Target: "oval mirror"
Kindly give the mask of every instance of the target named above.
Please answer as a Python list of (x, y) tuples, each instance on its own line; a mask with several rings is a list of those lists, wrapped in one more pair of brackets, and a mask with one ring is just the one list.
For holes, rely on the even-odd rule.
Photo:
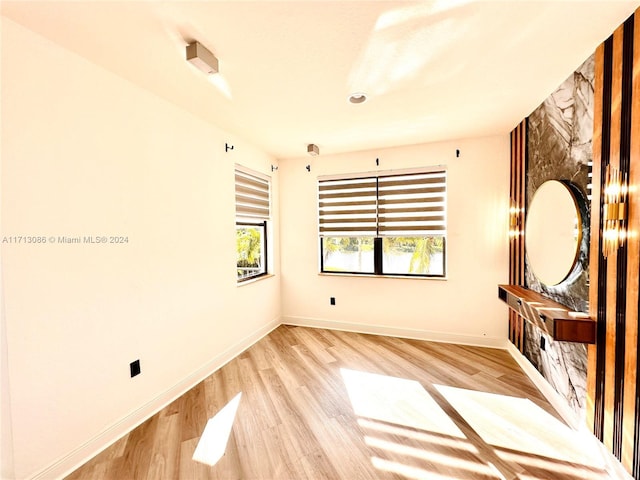
[(556, 180), (551, 180), (542, 184), (535, 193), (529, 207), (526, 219), (525, 242), (526, 251), (529, 263), (535, 275), (541, 283), (551, 286), (559, 284), (571, 273), (579, 254), (582, 232), (582, 222), (577, 202), (574, 195), (568, 185)]

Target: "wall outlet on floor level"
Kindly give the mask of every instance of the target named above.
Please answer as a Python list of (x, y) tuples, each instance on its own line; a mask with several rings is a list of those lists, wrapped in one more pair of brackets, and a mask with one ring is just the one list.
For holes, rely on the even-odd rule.
[(330, 305), (336, 305), (336, 301), (335, 297), (330, 297)]

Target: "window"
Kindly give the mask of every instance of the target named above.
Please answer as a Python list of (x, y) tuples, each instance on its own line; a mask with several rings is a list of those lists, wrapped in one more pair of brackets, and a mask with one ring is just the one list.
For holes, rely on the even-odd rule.
[(236, 227), (237, 271), (237, 281), (241, 282), (267, 274), (267, 228), (270, 215), (270, 181), (268, 177), (236, 166), (235, 173)]
[(266, 273), (266, 221), (259, 224), (236, 222), (236, 229), (237, 261), (237, 277), (238, 281), (242, 281), (262, 275)]
[(445, 277), (446, 225), (446, 170), (440, 169), (432, 171), (408, 172), (398, 172), (353, 178), (329, 177), (319, 179), (319, 228), (322, 272), (336, 272), (362, 274), (440, 277)]

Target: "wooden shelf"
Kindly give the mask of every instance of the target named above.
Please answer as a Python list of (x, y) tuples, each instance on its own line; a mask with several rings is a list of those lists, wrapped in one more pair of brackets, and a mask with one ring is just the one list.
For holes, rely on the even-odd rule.
[(539, 328), (555, 340), (560, 341), (594, 344), (596, 340), (596, 321), (589, 317), (574, 315), (583, 315), (572, 311), (565, 306), (549, 299), (538, 293), (520, 286), (512, 285), (498, 285), (498, 292), (499, 298), (507, 303), (509, 307), (520, 315), (527, 321)]

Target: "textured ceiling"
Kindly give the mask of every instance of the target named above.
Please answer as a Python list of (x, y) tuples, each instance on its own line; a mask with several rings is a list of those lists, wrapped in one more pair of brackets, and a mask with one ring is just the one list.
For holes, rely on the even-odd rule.
[[(3, 15), (229, 132), (240, 136), (279, 158), (303, 156), (308, 142), (317, 144), (323, 154), (496, 134), (506, 134), (575, 69), (640, 5), (639, 1), (481, 1), (447, 0), (414, 2), (358, 1), (146, 1), (1, 1)], [(214, 83), (185, 60), (185, 45), (196, 39), (217, 55), (221, 70)], [(367, 92), (369, 100), (360, 106), (347, 103), (348, 94), (358, 91)]]

